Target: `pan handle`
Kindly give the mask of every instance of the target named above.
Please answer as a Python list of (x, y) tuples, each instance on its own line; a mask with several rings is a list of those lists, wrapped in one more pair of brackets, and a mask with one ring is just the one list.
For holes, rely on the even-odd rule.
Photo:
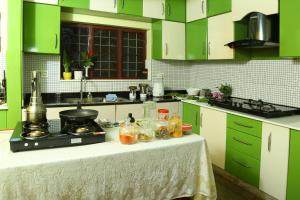
[(82, 109), (81, 102), (79, 100), (77, 104), (77, 109)]

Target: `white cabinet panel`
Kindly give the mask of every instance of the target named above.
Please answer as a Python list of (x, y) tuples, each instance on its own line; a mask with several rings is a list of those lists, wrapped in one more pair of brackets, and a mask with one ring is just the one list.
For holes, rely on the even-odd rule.
[(144, 0), (143, 3), (143, 16), (146, 17), (154, 18), (159, 19), (164, 19), (165, 17), (165, 0)]
[(209, 151), (211, 157), (212, 163), (219, 167), (223, 169), (225, 168), (225, 164), (226, 142), (226, 113), (206, 108), (202, 107), (201, 106), (200, 113), (200, 134), (206, 139)]
[(117, 13), (117, 0), (90, 0), (90, 10), (93, 10), (106, 12)]
[(58, 5), (58, 0), (25, 0), (23, 1), (31, 2), (40, 3), (49, 4)]
[(280, 200), (284, 200), (286, 197), (287, 180), (288, 168), (289, 146), (289, 139), (290, 137), (288, 128), (281, 127), (267, 123), (263, 123), (262, 130), (262, 141), (261, 156), (260, 179), (259, 188), (263, 191)]
[(162, 24), (162, 34), (163, 48), (162, 46), (163, 52), (163, 59), (167, 59), (184, 60), (185, 58), (185, 23), (172, 22), (168, 21), (163, 21)]
[(116, 121), (124, 120), (128, 117), (128, 113), (132, 113), (134, 118), (136, 119), (140, 119), (144, 117), (144, 111), (143, 104), (127, 104), (125, 105), (116, 105)]
[(186, 18), (187, 22), (189, 22), (200, 19), (205, 18), (206, 18), (207, 14), (207, 1), (205, 0), (186, 0)]
[(234, 24), (232, 20), (232, 13), (228, 13), (220, 15), (208, 18), (208, 59), (233, 59), (234, 57), (234, 53), (233, 49), (232, 49), (227, 46), (223, 46), (226, 44), (230, 42), (234, 41)]
[(59, 114), (60, 111), (68, 110), (72, 109), (76, 109), (76, 107), (56, 107), (54, 108), (47, 108), (47, 112), (46, 116), (48, 120), (53, 119), (60, 119)]
[(106, 119), (110, 121), (111, 122), (115, 122), (115, 105), (107, 105), (103, 106), (85, 106), (82, 108), (87, 109), (97, 110), (98, 112), (98, 116), (96, 120), (96, 122), (99, 122), (100, 119)]
[(244, 16), (251, 12), (259, 12), (263, 13), (267, 15), (278, 13), (278, 0), (232, 0), (232, 5), (233, 21), (237, 21), (241, 20)]

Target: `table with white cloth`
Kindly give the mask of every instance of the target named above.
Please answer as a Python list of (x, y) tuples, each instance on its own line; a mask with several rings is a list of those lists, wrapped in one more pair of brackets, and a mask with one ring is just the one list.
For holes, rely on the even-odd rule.
[(9, 140), (11, 133), (0, 133), (0, 200), (15, 200), (19, 199), (32, 200), (51, 200), (56, 199), (67, 200), (71, 199), (98, 200), (162, 200), (193, 196), (196, 199), (216, 199), (216, 190), (212, 168), (204, 138), (198, 135), (192, 135), (166, 140), (157, 140), (146, 143), (139, 143), (131, 145), (122, 145), (117, 139), (117, 132), (108, 130), (107, 137), (108, 142), (81, 146), (49, 149), (14, 153), (10, 151)]

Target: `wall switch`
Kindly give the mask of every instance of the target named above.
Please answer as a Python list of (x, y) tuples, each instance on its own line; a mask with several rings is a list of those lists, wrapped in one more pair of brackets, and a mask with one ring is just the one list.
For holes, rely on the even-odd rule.
[(47, 70), (41, 70), (41, 78), (47, 78), (48, 77), (48, 73)]

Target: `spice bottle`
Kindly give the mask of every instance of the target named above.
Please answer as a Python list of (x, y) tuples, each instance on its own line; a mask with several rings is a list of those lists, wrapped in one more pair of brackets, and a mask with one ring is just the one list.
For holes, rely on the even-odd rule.
[(169, 129), (169, 110), (167, 109), (159, 109), (158, 112), (158, 119), (156, 125), (155, 134), (156, 138), (163, 139), (168, 139), (170, 138)]

